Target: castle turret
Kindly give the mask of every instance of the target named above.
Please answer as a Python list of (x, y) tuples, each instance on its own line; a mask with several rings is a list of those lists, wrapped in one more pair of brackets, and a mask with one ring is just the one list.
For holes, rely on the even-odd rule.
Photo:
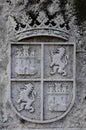
[(16, 57), (17, 60), (16, 73), (21, 75), (24, 74), (22, 75), (26, 74), (24, 75), (28, 74), (26, 75), (32, 75), (36, 73), (37, 72), (36, 61), (36, 55), (34, 50), (32, 50), (29, 54), (29, 51), (30, 47), (28, 46), (23, 46), (22, 51), (22, 53), (19, 49), (18, 54)]
[(67, 102), (68, 98), (67, 100), (68, 94), (68, 93), (65, 85), (61, 83), (57, 83), (53, 84), (49, 84), (48, 98), (49, 110), (52, 111), (65, 111), (67, 108)]

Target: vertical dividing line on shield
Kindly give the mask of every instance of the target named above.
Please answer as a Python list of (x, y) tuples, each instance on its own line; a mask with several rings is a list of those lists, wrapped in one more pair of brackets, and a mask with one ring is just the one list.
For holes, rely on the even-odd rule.
[(73, 73), (74, 85), (74, 91), (73, 89), (74, 95), (74, 101), (76, 97), (75, 98), (76, 94), (76, 44), (74, 44), (74, 56), (73, 69)]
[(41, 47), (41, 121), (43, 121), (43, 83), (44, 85), (43, 80), (44, 72), (43, 74), (44, 64), (43, 62), (44, 58), (44, 52), (43, 54), (44, 50), (44, 46), (42, 42)]
[(12, 43), (10, 43), (9, 46), (9, 90), (10, 94), (9, 95), (9, 100), (11, 104), (11, 83), (12, 85), (11, 80), (11, 75), (12, 71), (11, 73), (12, 69), (11, 60), (12, 56), (11, 53)]

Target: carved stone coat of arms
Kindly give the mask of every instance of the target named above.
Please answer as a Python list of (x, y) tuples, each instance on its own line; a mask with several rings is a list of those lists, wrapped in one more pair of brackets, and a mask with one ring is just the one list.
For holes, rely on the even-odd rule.
[(57, 43), (59, 42), (51, 43), (40, 42), (38, 43), (21, 42), (17, 43), (12, 43), (10, 47), (11, 48), (10, 55), (10, 67), (11, 71), (10, 76), (10, 95), (11, 103), (15, 111), (19, 116), (25, 120), (32, 122), (39, 123), (47, 123), (62, 119), (69, 112), (72, 107), (74, 103), (75, 97), (75, 44), (73, 43)]

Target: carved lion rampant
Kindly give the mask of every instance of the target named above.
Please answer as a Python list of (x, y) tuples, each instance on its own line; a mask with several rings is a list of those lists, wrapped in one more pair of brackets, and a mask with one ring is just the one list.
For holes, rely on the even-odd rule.
[(68, 63), (68, 55), (65, 54), (65, 50), (66, 51), (64, 47), (61, 47), (57, 49), (56, 52), (51, 52), (52, 60), (51, 64), (50, 65), (51, 69), (52, 67), (52, 72), (51, 70), (50, 74), (53, 75), (57, 72), (60, 74), (62, 74), (64, 76), (67, 74), (65, 70), (65, 67)]
[(24, 109), (29, 111), (30, 113), (34, 112), (35, 109), (34, 109), (32, 105), (35, 100), (36, 92), (32, 89), (34, 89), (33, 86), (34, 85), (30, 83), (24, 86), (27, 88), (23, 90), (20, 92), (20, 97), (18, 101), (18, 104), (19, 102), (21, 109), (20, 107), (20, 111)]

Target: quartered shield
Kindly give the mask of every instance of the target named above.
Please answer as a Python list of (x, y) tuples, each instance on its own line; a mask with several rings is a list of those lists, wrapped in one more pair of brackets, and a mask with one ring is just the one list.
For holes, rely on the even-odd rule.
[(11, 59), (10, 66), (11, 71), (10, 78), (10, 95), (11, 103), (15, 112), (23, 119), (27, 121), (38, 123), (47, 123), (56, 121), (61, 119), (65, 116), (66, 116), (72, 107), (74, 103), (75, 97), (75, 44), (73, 43), (57, 43), (59, 42), (51, 43), (45, 43), (41, 42), (37, 43), (26, 42), (26, 43), (21, 42), (19, 43), (12, 43), (10, 47), (11, 51), (10, 52), (10, 61)]

